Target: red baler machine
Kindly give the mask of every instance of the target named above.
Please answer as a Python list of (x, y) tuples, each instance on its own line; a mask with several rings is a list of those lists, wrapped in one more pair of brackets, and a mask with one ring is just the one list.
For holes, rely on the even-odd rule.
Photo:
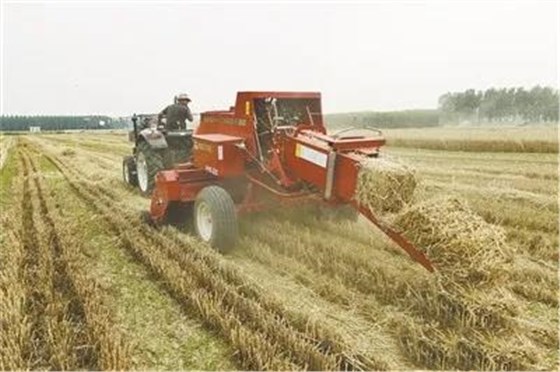
[(320, 92), (238, 92), (235, 106), (226, 111), (211, 111), (202, 113), (200, 123), (193, 135), (194, 144), (191, 162), (176, 165), (173, 169), (161, 171), (156, 175), (156, 186), (152, 194), (150, 216), (155, 223), (164, 221), (172, 206), (191, 207), (195, 231), (200, 238), (221, 251), (234, 246), (238, 236), (237, 215), (258, 211), (280, 204), (300, 203), (304, 200), (319, 200), (331, 206), (349, 204), (374, 224), (415, 260), (427, 269), (433, 271), (432, 265), (425, 255), (400, 234), (354, 200), (354, 194), (361, 162), (366, 158), (377, 156), (385, 141), (380, 132), (372, 136), (354, 135), (328, 135), (323, 121)]

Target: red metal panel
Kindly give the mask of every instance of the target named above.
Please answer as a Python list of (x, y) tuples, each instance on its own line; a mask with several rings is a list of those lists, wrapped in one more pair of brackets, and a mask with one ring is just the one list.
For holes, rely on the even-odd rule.
[(368, 139), (361, 139), (341, 140), (335, 141), (332, 145), (334, 150), (348, 151), (360, 149), (365, 148), (378, 148), (382, 146), (386, 143), (386, 140), (382, 138), (372, 138)]
[[(157, 222), (161, 222), (165, 217), (170, 202), (190, 202), (195, 200), (198, 193), (201, 189), (216, 182), (215, 178), (206, 177), (208, 179), (201, 181), (193, 181), (185, 183), (181, 183), (177, 181), (180, 177), (175, 170), (160, 171), (156, 177), (156, 187), (153, 192), (151, 197), (150, 214), (152, 219)], [(192, 171), (191, 174), (196, 174), (196, 171)]]
[(244, 155), (241, 150), (235, 145), (243, 142), (243, 138), (220, 134), (199, 135), (194, 136), (193, 162), (196, 167), (204, 170), (218, 177), (230, 177), (242, 175), (244, 172)]
[[(285, 143), (284, 160), (287, 170), (292, 177), (306, 181), (314, 185), (322, 192), (325, 190), (327, 169), (326, 164), (326, 157), (332, 148), (324, 142), (316, 140), (304, 135), (296, 137), (288, 137)], [(348, 202), (352, 201), (355, 191), (359, 168), (359, 163), (365, 157), (355, 154), (346, 154), (337, 152), (334, 175), (334, 182), (332, 194), (333, 198), (344, 202)], [(311, 149), (311, 150), (324, 155), (324, 157), (319, 159), (311, 159), (314, 154), (313, 152), (308, 156), (310, 159), (306, 159), (306, 155), (301, 153), (302, 149)]]
[(362, 137), (340, 138), (335, 138), (325, 134), (310, 130), (305, 130), (301, 133), (322, 141), (330, 145), (334, 150), (347, 151), (356, 150), (364, 148), (377, 148), (383, 146), (386, 142), (385, 138), (369, 137)]
[(235, 136), (228, 135), (222, 134), (197, 134), (193, 135), (194, 140), (195, 139), (199, 139), (203, 141), (209, 142), (224, 143), (237, 143), (241, 142), (242, 138)]
[(180, 183), (211, 181), (216, 179), (216, 177), (202, 169), (196, 168), (190, 168), (188, 169), (177, 169), (178, 181)]
[(222, 112), (221, 113), (211, 112), (201, 114), (201, 121), (195, 132), (195, 135), (212, 134), (222, 134), (239, 137), (243, 139), (248, 150), (253, 156), (257, 153), (255, 138), (253, 117), (244, 115), (240, 116), (234, 115), (233, 111)]
[(338, 154), (336, 161), (333, 194), (337, 199), (347, 202), (352, 201), (354, 197), (359, 169), (358, 163), (364, 158), (353, 154)]
[(325, 131), (321, 111), (321, 94), (318, 92), (262, 92), (248, 91), (237, 93), (236, 105), (227, 111), (223, 110), (206, 112), (201, 114), (201, 121), (194, 134), (205, 134), (218, 133), (235, 136), (243, 138), (248, 152), (253, 156), (257, 156), (257, 146), (255, 137), (254, 120), (254, 104), (256, 99), (262, 99), (270, 97), (281, 99), (311, 99), (316, 100), (315, 104), (316, 116), (314, 117), (316, 130), (321, 131)]
[(182, 184), (180, 186), (179, 196), (177, 200), (179, 200), (182, 202), (187, 202), (194, 201), (199, 192), (205, 187), (215, 183), (211, 181), (207, 180), (208, 181), (194, 182), (190, 182)]
[(302, 136), (297, 137), (288, 137), (285, 143), (284, 152), (284, 161), (286, 170), (292, 178), (304, 180), (314, 185), (323, 191), (325, 187), (326, 175), (326, 158), (330, 149), (324, 143), (313, 141), (306, 137)]

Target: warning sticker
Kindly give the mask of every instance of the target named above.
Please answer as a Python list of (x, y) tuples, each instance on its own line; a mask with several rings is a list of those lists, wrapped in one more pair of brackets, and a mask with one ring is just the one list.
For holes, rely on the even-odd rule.
[(296, 144), (296, 150), (295, 154), (296, 156), (321, 167), (326, 168), (327, 164), (327, 154), (321, 152), (311, 148), (304, 146), (300, 144)]

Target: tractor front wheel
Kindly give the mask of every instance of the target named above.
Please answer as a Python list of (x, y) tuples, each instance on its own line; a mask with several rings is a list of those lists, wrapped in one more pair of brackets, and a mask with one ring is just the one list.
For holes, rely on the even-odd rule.
[(200, 239), (208, 243), (220, 252), (224, 252), (235, 246), (238, 236), (238, 226), (235, 205), (229, 193), (224, 189), (218, 186), (208, 186), (201, 190), (197, 196), (194, 206), (194, 224), (195, 230)]
[(138, 149), (136, 157), (136, 168), (138, 184), (140, 191), (146, 196), (150, 195), (155, 185), (155, 177), (158, 172), (164, 168), (163, 157), (161, 153), (151, 148), (149, 144), (145, 142), (141, 142), (138, 146)]
[(123, 181), (128, 185), (133, 186), (137, 186), (138, 184), (137, 176), (136, 171), (136, 165), (134, 159), (134, 157), (130, 156), (128, 156), (123, 159), (122, 167), (123, 173)]

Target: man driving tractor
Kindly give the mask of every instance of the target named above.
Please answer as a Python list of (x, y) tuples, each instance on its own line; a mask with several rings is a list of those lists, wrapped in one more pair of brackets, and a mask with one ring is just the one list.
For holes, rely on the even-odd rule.
[(186, 120), (193, 122), (193, 116), (190, 109), (188, 105), (191, 101), (191, 100), (187, 94), (180, 94), (175, 97), (175, 102), (162, 110), (158, 115), (158, 124), (163, 126), (162, 120), (165, 116), (166, 120), (165, 127), (168, 130), (182, 130), (186, 129)]

